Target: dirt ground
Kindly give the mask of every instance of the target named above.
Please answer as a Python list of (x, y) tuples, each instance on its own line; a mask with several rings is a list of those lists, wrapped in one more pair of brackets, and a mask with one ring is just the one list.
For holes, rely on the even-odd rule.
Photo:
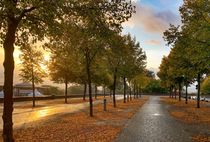
[(94, 117), (89, 117), (89, 113), (88, 108), (85, 110), (81, 110), (80, 112), (56, 116), (50, 117), (45, 120), (39, 121), (29, 124), (25, 125), (24, 128), (14, 129), (14, 137), (16, 142), (53, 142), (62, 142), (66, 141), (71, 142), (108, 142), (113, 141), (126, 123), (135, 113), (148, 99), (148, 97), (144, 97), (142, 98), (133, 100), (125, 103), (121, 100), (116, 102), (118, 107), (114, 108), (112, 103), (110, 102), (107, 103), (107, 111), (103, 111), (103, 104), (98, 104), (94, 106)]

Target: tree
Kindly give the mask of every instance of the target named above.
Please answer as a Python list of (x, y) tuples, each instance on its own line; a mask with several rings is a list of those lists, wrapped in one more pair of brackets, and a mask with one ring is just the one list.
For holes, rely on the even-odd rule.
[[(138, 73), (143, 71), (145, 67), (146, 61), (146, 54), (145, 54), (140, 46), (140, 43), (135, 41), (137, 40), (134, 38), (136, 37), (132, 38), (129, 33), (128, 35), (123, 36), (124, 40), (124, 45), (125, 47), (122, 53), (122, 64), (120, 65), (119, 72), (121, 78), (122, 76), (124, 84), (123, 86), (124, 90), (124, 104), (126, 101), (126, 91), (127, 81), (130, 85), (131, 81), (131, 79)], [(131, 85), (130, 87), (130, 97), (131, 95)]]
[[(48, 45), (49, 48), (50, 49), (51, 49), (51, 57), (48, 68), (49, 68), (49, 75), (51, 76), (51, 80), (52, 80), (57, 83), (64, 83), (65, 85), (65, 103), (67, 103), (68, 88), (68, 84), (71, 83), (77, 83), (77, 81), (79, 77), (82, 70), (80, 63), (81, 60), (79, 55), (77, 53), (69, 44), (59, 43), (54, 44), (54, 42), (52, 45)], [(52, 48), (49, 47), (49, 46), (54, 47)]]
[(111, 74), (108, 69), (108, 65), (106, 57), (107, 56), (103, 53), (105, 52), (100, 52), (97, 56), (94, 63), (93, 64), (92, 68), (93, 74), (92, 73), (93, 77), (93, 83), (97, 86), (102, 86), (104, 90), (104, 98), (105, 96), (105, 91), (106, 87), (107, 87), (111, 84), (112, 80)]
[(144, 89), (143, 91), (145, 92), (152, 93), (167, 93), (168, 91), (168, 90), (162, 87), (161, 88), (160, 80), (152, 79), (151, 79)]
[(135, 88), (135, 91), (136, 93), (135, 92), (137, 99), (140, 94), (140, 97), (143, 90), (149, 83), (151, 79), (151, 78), (147, 76), (146, 72), (140, 72), (138, 75), (137, 74), (133, 80)]
[[(134, 8), (131, 4), (131, 2), (123, 1), (95, 1), (93, 0), (82, 2), (68, 0), (50, 1), (52, 0), (38, 1), (19, 1), (15, 0), (11, 1), (3, 0), (0, 3), (1, 8), (0, 11), (0, 32), (5, 54), (5, 59), (4, 64), (5, 72), (4, 93), (5, 95), (4, 100), (3, 123), (4, 121), (3, 132), (3, 137), (4, 141), (14, 141), (13, 136), (12, 120), (13, 104), (12, 95), (13, 97), (13, 82), (14, 60), (13, 56), (14, 48), (14, 44), (19, 45), (23, 44), (25, 42), (31, 37), (34, 41), (38, 40), (42, 40), (46, 37), (52, 39), (56, 36), (63, 34), (62, 28), (62, 24), (66, 22), (68, 19), (72, 19), (74, 17), (80, 17), (75, 23), (86, 23), (84, 19), (89, 19), (89, 21), (95, 20), (95, 23), (91, 25), (96, 31), (101, 30), (103, 26), (107, 27), (108, 24), (112, 28), (117, 27), (121, 29), (121, 23), (129, 19), (134, 11)], [(81, 22), (81, 18), (83, 16), (83, 21)], [(97, 23), (99, 23), (98, 25), (94, 25)]]
[(13, 103), (13, 82), (14, 60), (13, 55), (14, 49), (14, 45), (21, 45), (28, 41), (30, 36), (34, 41), (39, 40), (43, 40), (45, 36), (49, 35), (53, 32), (56, 32), (57, 35), (63, 32), (58, 30), (60, 26), (60, 22), (65, 16), (63, 15), (69, 14), (73, 11), (67, 10), (72, 8), (73, 4), (68, 4), (72, 1), (65, 0), (55, 1), (48, 0), (42, 1), (24, 1), (10, 0), (11, 1), (4, 0), (0, 1), (0, 28), (1, 44), (3, 44), (4, 51), (5, 55), (4, 66), (4, 99), (3, 122), (3, 140), (6, 142), (10, 142), (14, 141), (13, 136), (13, 125), (12, 121)]
[(164, 56), (162, 59), (161, 63), (159, 67), (159, 73), (158, 71), (157, 75), (160, 79), (161, 86), (165, 88), (168, 88), (170, 91), (170, 97), (174, 97), (173, 96), (172, 92), (174, 88), (174, 84), (171, 77), (169, 75), (169, 61), (168, 57)]
[(117, 75), (119, 66), (121, 62), (121, 57), (122, 59), (121, 53), (122, 49), (121, 49), (123, 44), (121, 35), (115, 34), (110, 42), (110, 48), (107, 49), (106, 52), (108, 65), (109, 69), (112, 74), (113, 78), (113, 82), (111, 86), (112, 86), (113, 96), (113, 104), (115, 108), (116, 106), (115, 91), (116, 91)]
[[(210, 5), (210, 1), (206, 0), (201, 1), (199, 0), (195, 0), (191, 1), (189, 0), (185, 0), (183, 5), (180, 9), (180, 11), (182, 18), (183, 25), (182, 28), (182, 32), (187, 35), (187, 36), (190, 40), (188, 41), (191, 42), (191, 47), (188, 53), (189, 53), (188, 57), (190, 58), (191, 62), (191, 69), (195, 70), (195, 71), (197, 75), (198, 88), (197, 99), (197, 108), (201, 107), (200, 106), (200, 83), (201, 77), (205, 74), (209, 72), (210, 60), (210, 44), (209, 40), (210, 36), (210, 29), (209, 31), (210, 26), (209, 13)], [(190, 56), (193, 52), (194, 56)]]
[(198, 83), (198, 88), (197, 107), (200, 108), (200, 80), (203, 75), (208, 73), (210, 64), (210, 48), (209, 39), (210, 33), (209, 29), (210, 27), (210, 23), (208, 14), (210, 1), (206, 0), (202, 1), (198, 0), (184, 0), (184, 4), (180, 7), (180, 11), (182, 19), (182, 25), (180, 30), (180, 26), (176, 27), (171, 25), (169, 29), (164, 32), (164, 38), (168, 44), (174, 46), (169, 56), (169, 62), (171, 62), (170, 66), (171, 70), (171, 75), (175, 80), (175, 81), (179, 83), (179, 90), (181, 90), (180, 84), (181, 80), (185, 82), (186, 90), (186, 103), (187, 101), (187, 86), (196, 79)]
[(120, 81), (120, 76), (123, 80), (124, 84), (124, 102), (126, 102), (126, 88), (127, 84), (126, 79), (130, 82), (133, 77), (138, 73), (136, 72), (142, 71), (145, 66), (145, 62), (146, 56), (145, 54), (140, 47), (139, 43), (135, 41), (135, 38), (132, 39), (129, 35), (124, 36), (124, 37), (118, 34), (116, 34), (110, 41), (110, 48), (107, 48), (106, 52), (107, 56), (107, 60), (109, 65), (109, 69), (113, 76), (113, 83), (112, 87), (113, 93), (113, 103), (115, 108), (116, 106), (116, 102), (115, 97), (117, 82)]
[[(89, 92), (90, 112), (90, 116), (93, 116), (92, 94), (92, 87), (93, 75), (93, 71), (92, 67), (96, 58), (97, 54), (107, 46), (107, 42), (113, 33), (118, 32), (121, 30), (121, 23), (129, 19), (134, 11), (133, 6), (125, 1), (117, 2), (113, 1), (107, 4), (111, 6), (108, 11), (101, 11), (99, 5), (99, 9), (96, 9), (96, 11), (89, 10), (85, 12), (88, 16), (89, 14), (91, 16), (85, 20), (79, 27), (80, 27), (83, 39), (79, 42), (80, 44), (80, 49), (83, 54), (86, 68), (87, 80), (87, 81), (89, 88)], [(95, 2), (90, 3), (90, 5), (94, 4), (98, 4), (100, 5), (102, 4), (97, 2), (93, 1)]]
[(42, 67), (43, 64), (44, 66), (44, 59), (43, 54), (40, 50), (36, 50), (35, 47), (28, 44), (27, 44), (20, 49), (22, 53), (20, 56), (20, 58), (22, 62), (21, 68), (20, 70), (20, 74), (19, 74), (22, 80), (28, 82), (32, 82), (33, 98), (33, 107), (35, 107), (35, 84), (42, 83), (44, 78), (45, 78), (47, 74), (46, 73)]
[[(86, 3), (82, 3), (78, 4), (79, 8), (75, 9), (77, 18), (73, 19), (76, 21), (73, 25), (74, 26), (75, 26), (77, 30), (73, 35), (78, 34), (75, 36), (80, 38), (76, 39), (77, 43), (76, 48), (77, 46), (82, 54), (82, 55), (85, 67), (85, 71), (87, 76), (87, 80), (86, 81), (88, 85), (89, 89), (90, 115), (91, 116), (93, 116), (92, 92), (92, 75), (93, 71), (92, 70), (92, 66), (94, 62), (96, 56), (100, 50), (100, 49), (104, 48), (105, 42), (110, 36), (113, 32), (119, 32), (122, 28), (121, 23), (129, 19), (134, 11), (135, 8), (132, 6), (131, 2), (125, 1), (95, 1), (91, 0), (89, 1), (84, 2)], [(68, 34), (65, 33), (67, 37), (71, 40), (72, 36), (72, 34), (66, 33)], [(67, 18), (63, 21), (70, 22), (72, 22), (71, 18)]]

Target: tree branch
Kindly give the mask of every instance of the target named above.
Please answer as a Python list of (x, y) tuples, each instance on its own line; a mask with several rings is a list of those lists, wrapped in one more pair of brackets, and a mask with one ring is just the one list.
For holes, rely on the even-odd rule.
[(92, 61), (96, 55), (99, 50), (100, 47), (99, 46), (93, 54), (91, 58), (90, 56), (90, 62), (92, 62)]
[(18, 19), (21, 20), (26, 14), (27, 13), (28, 13), (36, 9), (38, 7), (33, 6), (32, 7), (24, 9), (21, 13)]
[(196, 39), (196, 41), (203, 44), (208, 44), (206, 45), (210, 46), (210, 43), (206, 42), (208, 41), (203, 41)]

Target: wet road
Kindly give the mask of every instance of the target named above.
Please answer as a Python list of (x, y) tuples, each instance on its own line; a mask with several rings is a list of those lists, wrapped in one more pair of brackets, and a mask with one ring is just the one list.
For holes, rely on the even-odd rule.
[(116, 140), (116, 142), (186, 142), (191, 141), (191, 135), (189, 131), (189, 128), (184, 125), (183, 123), (179, 122), (170, 116), (167, 109), (168, 106), (160, 103), (160, 97), (156, 96), (151, 96), (149, 100), (136, 114), (133, 119), (131, 119), (125, 127), (125, 128)]
[[(15, 102), (14, 105), (13, 120), (13, 124), (15, 128), (24, 126), (25, 124), (29, 123), (46, 118), (47, 119), (52, 116), (65, 114), (67, 113), (71, 113), (79, 111), (85, 109), (89, 107), (89, 102), (77, 103), (71, 104), (64, 104), (64, 100), (63, 99), (60, 99), (56, 100), (50, 100), (36, 101), (36, 106), (38, 107), (32, 108), (31, 105), (32, 102)], [(0, 120), (0, 130), (4, 129), (3, 128), (3, 122), (1, 118)], [(3, 108), (3, 104), (1, 104), (0, 107), (0, 114), (2, 117)], [(98, 100), (93, 102), (95, 103), (93, 104), (102, 103), (102, 100)], [(118, 100), (124, 98), (121, 96), (116, 96), (117, 101)], [(110, 97), (107, 97), (107, 101), (112, 101), (108, 98)]]
[[(46, 101), (42, 102), (38, 102), (36, 103), (38, 107), (32, 108), (31, 109), (31, 102), (26, 102), (25, 102), (26, 104), (23, 104), (24, 102), (18, 103), (15, 107), (13, 114), (13, 123), (14, 127), (20, 127), (24, 126), (24, 124), (42, 119), (53, 115), (60, 115), (62, 114), (75, 112), (85, 108), (89, 106), (89, 104), (88, 102), (76, 104), (60, 104), (46, 105), (44, 104), (48, 102)], [(1, 118), (0, 121), (0, 130), (2, 130), (3, 122)], [(4, 108), (1, 105), (1, 110)], [(28, 105), (28, 103), (30, 103), (30, 105)], [(2, 114), (2, 110), (1, 112), (1, 116)], [(26, 106), (28, 107), (23, 107)]]

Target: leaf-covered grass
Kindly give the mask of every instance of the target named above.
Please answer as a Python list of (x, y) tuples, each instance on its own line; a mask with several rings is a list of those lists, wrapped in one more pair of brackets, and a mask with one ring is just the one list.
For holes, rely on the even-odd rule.
[(147, 100), (147, 96), (142, 98), (133, 100), (124, 104), (122, 100), (117, 101), (117, 108), (114, 108), (112, 102), (107, 102), (107, 110), (105, 113), (103, 110), (103, 104), (98, 104), (94, 106), (94, 117), (89, 117), (89, 113), (88, 108), (79, 112), (51, 117), (43, 121), (39, 121), (26, 125), (24, 128), (16, 129), (14, 131), (15, 142), (38, 142), (42, 141), (49, 142), (62, 142), (66, 141), (71, 142), (92, 142), (96, 141), (105, 142), (109, 142), (114, 140), (125, 124), (135, 113)]
[[(162, 102), (172, 106), (172, 108), (170, 108), (169, 113), (174, 117), (180, 121), (181, 121), (190, 125), (196, 125), (194, 124), (200, 125), (202, 124), (210, 126), (210, 104), (206, 102), (200, 102), (201, 106), (201, 108), (196, 108), (197, 104), (198, 103), (194, 100), (188, 100), (188, 104), (185, 104), (185, 100), (182, 100), (180, 103), (178, 99), (177, 100), (170, 98), (166, 97), (162, 97)], [(210, 136), (208, 135), (207, 135), (196, 134), (192, 136), (192, 141), (195, 142), (210, 142)]]
[(210, 137), (209, 136), (201, 135), (195, 135), (192, 137), (192, 141), (195, 142), (210, 142)]
[(197, 104), (198, 103), (194, 100), (188, 100), (188, 104), (185, 104), (185, 100), (182, 100), (180, 103), (177, 98), (177, 100), (165, 97), (163, 97), (162, 101), (170, 105), (171, 105), (175, 106), (173, 108), (169, 110), (171, 115), (182, 121), (186, 123), (193, 124), (207, 123), (210, 124), (210, 106), (208, 102), (204, 102), (202, 101), (200, 102), (201, 106), (200, 108), (196, 108)]

